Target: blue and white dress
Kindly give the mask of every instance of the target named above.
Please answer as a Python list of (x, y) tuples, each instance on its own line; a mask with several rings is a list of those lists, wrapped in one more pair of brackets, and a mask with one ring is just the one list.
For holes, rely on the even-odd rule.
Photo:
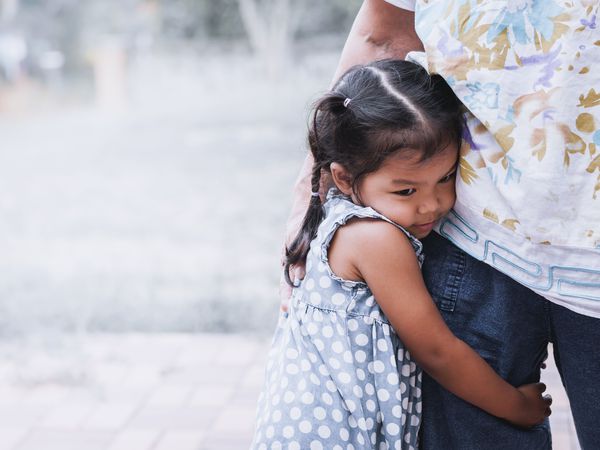
[[(332, 188), (325, 204), (325, 217), (307, 255), (306, 276), (293, 292), (288, 314), (281, 317), (275, 333), (267, 364), (265, 385), (258, 402), (257, 425), (251, 449), (319, 450), (398, 449), (416, 449), (421, 415), (421, 372), (396, 334), (365, 283), (342, 279), (333, 273), (328, 263), (328, 249), (336, 230), (354, 218), (374, 218), (392, 222), (371, 208), (358, 206)], [(423, 258), (421, 242), (395, 223), (411, 241), (420, 264)]]

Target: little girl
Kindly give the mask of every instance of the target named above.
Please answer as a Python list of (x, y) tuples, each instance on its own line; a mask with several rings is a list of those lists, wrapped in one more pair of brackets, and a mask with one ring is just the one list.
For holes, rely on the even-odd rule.
[[(423, 257), (420, 239), (430, 233), (436, 222), (450, 210), (455, 200), (454, 182), (462, 125), (459, 101), (440, 76), (431, 76), (419, 65), (405, 61), (386, 60), (351, 69), (315, 106), (308, 142), (314, 159), (311, 200), (300, 232), (288, 249), (285, 270), (289, 281), (290, 266), (306, 261), (306, 276), (294, 288), (287, 317), (283, 315), (276, 331), (268, 361), (266, 383), (258, 405), (258, 421), (252, 449), (416, 449), (421, 415), (421, 367), (452, 393), (494, 415), (525, 428), (542, 422), (550, 413), (550, 399), (542, 397), (545, 386), (539, 383), (514, 388), (499, 377), (474, 351), (449, 331), (424, 285), (420, 270)], [(330, 190), (323, 205), (318, 192), (323, 171), (329, 173), (336, 187)]]

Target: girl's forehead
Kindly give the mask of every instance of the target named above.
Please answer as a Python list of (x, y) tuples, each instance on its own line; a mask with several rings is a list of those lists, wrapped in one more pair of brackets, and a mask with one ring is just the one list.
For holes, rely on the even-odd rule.
[(424, 170), (433, 170), (438, 169), (442, 171), (451, 169), (456, 164), (458, 157), (458, 147), (454, 144), (449, 144), (433, 156), (425, 160), (422, 160), (422, 151), (417, 149), (402, 149), (390, 155), (384, 162), (381, 167), (397, 171), (407, 171), (412, 172)]

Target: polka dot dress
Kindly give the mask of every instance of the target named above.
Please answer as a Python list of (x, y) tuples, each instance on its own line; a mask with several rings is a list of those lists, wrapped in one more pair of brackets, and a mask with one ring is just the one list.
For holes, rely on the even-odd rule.
[[(327, 256), (328, 247), (336, 230), (352, 218), (377, 218), (391, 222), (370, 208), (359, 207), (335, 190), (331, 190), (324, 207), (326, 214), (307, 257), (306, 276), (294, 291), (287, 316), (282, 314), (276, 330), (267, 364), (265, 385), (258, 404), (256, 431), (251, 448), (259, 450), (274, 449), (303, 450), (416, 449), (421, 413), (421, 373), (400, 341), (365, 283), (341, 279), (331, 272)], [(402, 229), (410, 239), (421, 265), (422, 251), (421, 243)]]

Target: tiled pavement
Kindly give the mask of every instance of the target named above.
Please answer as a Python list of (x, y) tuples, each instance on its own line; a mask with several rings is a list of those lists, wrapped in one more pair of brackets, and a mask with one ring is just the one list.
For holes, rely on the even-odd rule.
[[(109, 335), (86, 335), (67, 340), (63, 338), (40, 342), (0, 342), (0, 450), (238, 450), (247, 448), (252, 434), (255, 405), (262, 381), (266, 350), (269, 340), (238, 335), (201, 334), (113, 334)], [(553, 363), (551, 360), (543, 378), (554, 398), (552, 422), (555, 450), (574, 450), (578, 448), (573, 430), (569, 407)]]

